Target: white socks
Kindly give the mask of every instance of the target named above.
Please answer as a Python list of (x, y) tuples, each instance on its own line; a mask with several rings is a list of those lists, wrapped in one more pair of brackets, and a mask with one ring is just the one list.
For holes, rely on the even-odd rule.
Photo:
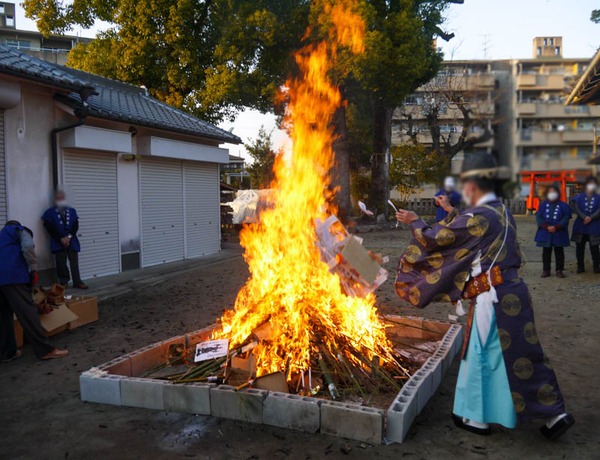
[(478, 429), (487, 429), (489, 428), (489, 424), (485, 423), (481, 423), (476, 421), (467, 419), (463, 417), (462, 419), (465, 424)]
[(562, 414), (557, 416), (550, 419), (546, 422), (546, 427), (550, 429), (551, 428), (559, 421), (563, 418), (567, 416), (566, 412)]

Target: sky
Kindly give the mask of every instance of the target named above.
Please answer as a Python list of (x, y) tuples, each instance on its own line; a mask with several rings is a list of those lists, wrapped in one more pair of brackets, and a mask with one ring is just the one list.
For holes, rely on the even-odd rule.
[[(447, 43), (438, 39), (438, 46), (442, 48), (446, 59), (493, 59), (526, 58), (532, 57), (532, 39), (537, 36), (563, 36), (563, 56), (568, 57), (591, 57), (600, 45), (600, 24), (594, 24), (589, 20), (592, 9), (600, 8), (600, 0), (465, 0), (463, 4), (452, 5), (447, 9), (444, 30), (455, 33), (455, 37)], [(247, 142), (255, 138), (261, 126), (273, 131), (274, 144), (279, 147), (289, 142), (285, 134), (277, 129), (275, 117), (269, 114), (262, 114), (256, 111), (247, 110), (240, 113), (234, 122), (224, 122), (219, 125), (228, 130), (233, 127), (233, 132)], [(23, 9), (18, 7), (16, 22), (18, 28), (35, 30), (35, 23), (24, 17)], [(106, 24), (97, 24), (92, 30), (74, 29), (73, 34), (91, 37), (99, 30), (106, 28)], [(232, 154), (246, 156), (244, 146), (228, 146)]]

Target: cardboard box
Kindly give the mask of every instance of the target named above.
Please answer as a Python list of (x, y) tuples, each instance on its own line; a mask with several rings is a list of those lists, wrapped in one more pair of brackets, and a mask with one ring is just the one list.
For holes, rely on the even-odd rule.
[(59, 333), (67, 329), (69, 323), (77, 320), (78, 316), (69, 309), (65, 304), (61, 304), (50, 313), (40, 315), (40, 321), (48, 337)]
[(98, 309), (97, 298), (92, 296), (74, 296), (69, 299), (65, 299), (66, 304), (73, 313), (77, 315), (78, 319), (72, 321), (67, 325), (70, 330), (98, 320)]

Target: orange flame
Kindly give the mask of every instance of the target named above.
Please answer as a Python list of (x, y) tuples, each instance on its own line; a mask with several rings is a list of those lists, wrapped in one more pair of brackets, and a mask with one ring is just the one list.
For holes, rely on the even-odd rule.
[[(332, 70), (339, 47), (349, 48), (353, 53), (362, 53), (365, 28), (362, 18), (352, 10), (353, 1), (343, 0), (326, 9), (320, 20), (331, 24), (327, 40), (304, 46), (295, 56), (301, 76), (286, 82), (288, 104), (286, 122), (290, 128), (293, 144), (290, 162), (278, 159), (275, 165), (274, 193), (271, 202), (272, 206), (261, 213), (259, 223), (245, 226), (240, 236), (251, 276), (237, 296), (234, 310), (226, 312), (221, 320), (222, 328), (215, 336), (229, 338), (231, 347), (244, 343), (255, 328), (269, 320), (274, 332), (272, 340), (261, 342), (253, 351), (256, 357), (258, 375), (288, 369), (294, 373), (310, 367), (310, 356), (320, 351), (314, 349), (316, 329), (327, 332), (318, 339), (332, 350), (340, 350), (341, 338), (370, 360), (375, 354), (386, 360), (391, 348), (374, 306), (375, 295), (359, 298), (348, 296), (341, 290), (339, 277), (331, 273), (316, 248), (315, 219), (323, 219), (337, 211), (325, 194), (331, 183), (329, 171), (333, 164), (332, 140), (334, 136), (331, 125), (333, 114), (342, 102), (339, 89), (331, 83), (328, 73)], [(352, 355), (347, 358), (356, 361)]]

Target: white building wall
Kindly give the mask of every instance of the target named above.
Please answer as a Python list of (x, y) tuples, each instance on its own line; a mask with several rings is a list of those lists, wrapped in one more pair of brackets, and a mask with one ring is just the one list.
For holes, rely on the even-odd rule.
[(6, 154), (8, 219), (17, 220), (34, 231), (39, 270), (49, 269), (53, 267), (52, 256), (49, 247), (49, 241), (40, 217), (52, 201), (52, 171), (50, 137), (50, 132), (57, 123), (54, 101), (52, 96), (23, 85), (21, 92), (21, 102), (15, 107), (5, 111), (5, 136)]

